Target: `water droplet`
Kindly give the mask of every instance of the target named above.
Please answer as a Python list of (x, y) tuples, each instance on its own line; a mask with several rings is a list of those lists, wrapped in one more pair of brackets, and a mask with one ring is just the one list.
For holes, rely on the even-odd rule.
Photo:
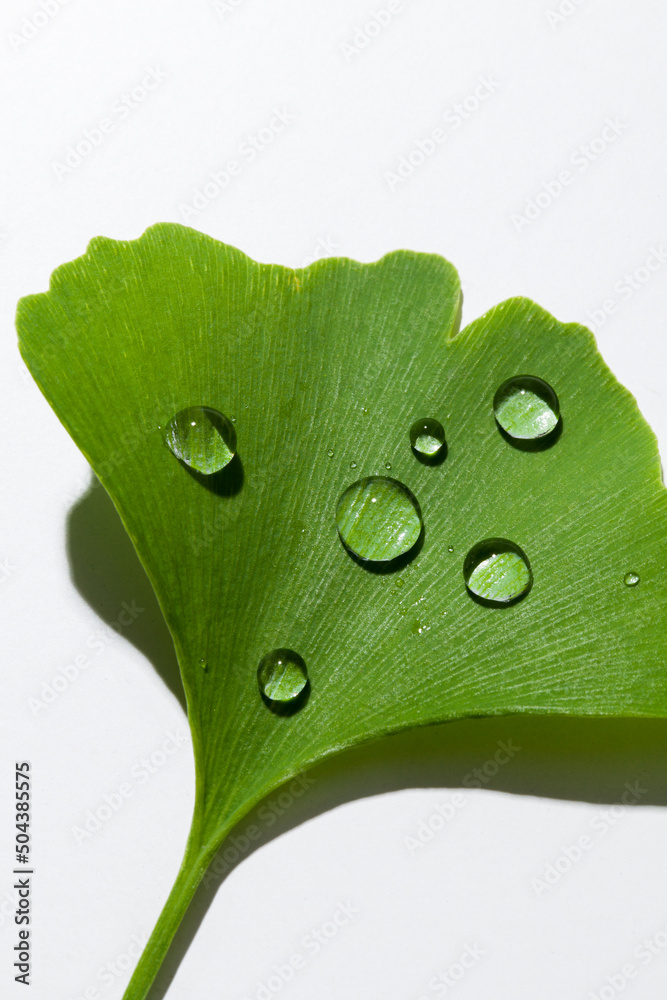
[(411, 426), (409, 435), (411, 445), (415, 452), (419, 455), (432, 459), (439, 455), (445, 443), (445, 432), (441, 423), (433, 418), (420, 418)]
[(350, 469), (356, 469), (357, 465), (358, 464), (354, 461), (351, 461), (350, 464)]
[(237, 422), (236, 421), (236, 417), (235, 416), (231, 416), (230, 418), (233, 423)]
[(395, 585), (397, 588), (401, 588), (405, 585), (403, 579), (399, 578), (398, 580), (397, 578)]
[(368, 408), (364, 407), (361, 407), (361, 410), (362, 414), (367, 415), (369, 411), (368, 412)]
[(454, 551), (454, 547), (452, 546), (448, 546), (448, 551), (449, 553), (453, 553)]
[(411, 626), (411, 630), (412, 634), (418, 635), (422, 635), (430, 629), (430, 626), (415, 619)]
[(327, 453), (328, 457), (333, 457), (334, 453), (334, 450), (332, 449), (328, 449)]
[(279, 648), (273, 650), (264, 656), (260, 662), (257, 674), (260, 691), (271, 706), (280, 707), (293, 706), (304, 692), (308, 684), (308, 675), (305, 662), (296, 652), (285, 648)]
[(633, 571), (630, 571), (625, 575), (624, 580), (624, 584), (629, 587), (636, 587), (640, 582), (640, 575)]
[(348, 549), (361, 559), (376, 562), (390, 561), (409, 551), (419, 539), (423, 527), (419, 504), (409, 489), (397, 480), (386, 477), (367, 477), (356, 482), (346, 489), (339, 500), (336, 510), (336, 522), (341, 539)]
[(510, 438), (521, 441), (541, 439), (555, 431), (560, 421), (560, 407), (558, 398), (552, 387), (546, 382), (534, 376), (518, 376), (505, 381), (496, 392), (493, 403), (494, 415), (499, 426)]
[(494, 538), (481, 541), (471, 549), (464, 562), (464, 578), (468, 592), (482, 603), (493, 606), (504, 606), (519, 600), (527, 595), (532, 585), (533, 579), (529, 561), (525, 554), (517, 545), (505, 539)]
[(385, 462), (385, 468), (387, 471), (391, 470), (391, 463), (387, 462), (386, 464)]
[(208, 665), (205, 659), (201, 658), (200, 660), (199, 658), (199, 664), (205, 673), (206, 672), (208, 671)]
[(182, 410), (174, 416), (167, 426), (165, 433), (166, 444), (175, 456), (196, 472), (210, 475), (223, 469), (233, 459), (236, 449), (236, 432), (229, 419), (223, 414), (211, 408), (203, 406), (195, 406)]

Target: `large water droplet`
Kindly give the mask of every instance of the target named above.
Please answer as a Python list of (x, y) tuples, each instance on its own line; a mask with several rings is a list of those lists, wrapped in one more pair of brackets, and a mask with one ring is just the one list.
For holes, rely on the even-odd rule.
[(287, 648), (277, 648), (265, 655), (260, 662), (257, 674), (260, 691), (271, 707), (281, 708), (299, 706), (308, 683), (308, 675), (305, 662), (299, 654)]
[(469, 552), (464, 563), (464, 578), (469, 594), (481, 603), (492, 606), (504, 606), (517, 601), (526, 596), (532, 586), (533, 578), (528, 558), (518, 546), (506, 539), (492, 538), (476, 544)]
[(519, 441), (532, 441), (543, 438), (553, 433), (559, 425), (560, 417), (560, 407), (558, 398), (552, 387), (542, 379), (532, 376), (518, 376), (507, 380), (497, 390), (493, 402), (494, 414), (499, 427), (512, 439)]
[(633, 571), (630, 571), (625, 575), (624, 580), (625, 585), (629, 587), (636, 587), (640, 582), (640, 575)]
[(408, 552), (417, 542), (422, 531), (422, 519), (418, 502), (409, 489), (397, 480), (387, 477), (368, 477), (354, 483), (342, 494), (336, 509), (336, 522), (341, 539), (348, 549), (361, 559), (376, 562), (390, 561)]
[(165, 433), (165, 441), (174, 455), (195, 471), (207, 475), (214, 474), (227, 466), (234, 456), (236, 449), (236, 432), (230, 420), (223, 414), (211, 408), (203, 406), (195, 406), (182, 410), (174, 416), (167, 426)]
[(445, 432), (441, 423), (433, 418), (420, 418), (411, 426), (409, 435), (411, 445), (415, 453), (428, 459), (433, 459), (440, 455), (445, 443)]

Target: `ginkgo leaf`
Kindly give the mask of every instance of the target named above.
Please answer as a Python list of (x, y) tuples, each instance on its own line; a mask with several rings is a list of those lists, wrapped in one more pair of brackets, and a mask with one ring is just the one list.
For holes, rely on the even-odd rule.
[(109, 492), (152, 583), (175, 644), (185, 689), (196, 760), (196, 805), (183, 867), (127, 992), (128, 1000), (144, 998), (198, 882), (225, 835), (264, 795), (314, 762), (353, 744), (405, 728), (463, 717), (525, 712), (581, 715), (666, 716), (667, 503), (656, 442), (631, 396), (605, 367), (588, 330), (562, 324), (527, 299), (508, 300), (459, 333), (461, 294), (454, 267), (439, 257), (400, 250), (371, 265), (333, 258), (300, 270), (255, 263), (240, 252), (183, 226), (161, 224), (130, 243), (95, 238), (85, 255), (55, 271), (49, 292), (21, 300), (17, 319), (23, 356), (41, 389)]

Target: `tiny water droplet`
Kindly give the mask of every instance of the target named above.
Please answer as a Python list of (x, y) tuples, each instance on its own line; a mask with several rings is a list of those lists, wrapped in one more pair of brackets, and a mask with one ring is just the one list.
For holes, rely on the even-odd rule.
[(235, 416), (231, 416), (230, 418), (233, 423), (237, 422), (236, 421), (236, 417)]
[(411, 426), (409, 435), (412, 448), (419, 455), (432, 459), (438, 456), (445, 444), (445, 432), (441, 423), (433, 418), (420, 418)]
[(453, 553), (454, 551), (454, 547), (452, 546), (448, 546), (448, 551), (449, 553)]
[(236, 449), (236, 432), (229, 419), (223, 414), (209, 407), (195, 406), (182, 410), (174, 416), (167, 426), (165, 433), (165, 441), (172, 453), (189, 467), (197, 472), (210, 475), (223, 469), (233, 459)]
[(357, 463), (355, 461), (351, 461), (350, 464), (350, 469), (354, 469), (357, 467)]
[(420, 537), (423, 525), (418, 502), (409, 489), (397, 480), (386, 477), (367, 477), (356, 482), (346, 489), (338, 501), (336, 512), (336, 521), (341, 540), (350, 551), (361, 559), (376, 562), (384, 562), (392, 560), (412, 549)]
[(260, 662), (257, 673), (259, 687), (262, 694), (272, 706), (282, 707), (292, 705), (299, 699), (308, 684), (308, 675), (306, 665), (301, 656), (292, 650), (284, 648), (277, 648), (265, 655)]
[(628, 587), (636, 587), (640, 582), (640, 575), (633, 571), (630, 571), (625, 575), (624, 580), (624, 584)]
[(387, 471), (391, 470), (391, 463), (387, 462), (385, 464), (385, 468)]
[(334, 450), (332, 449), (328, 449), (327, 453), (328, 457), (333, 457), (334, 453)]
[(201, 658), (200, 660), (199, 658), (199, 664), (205, 673), (206, 672), (208, 671), (208, 665), (205, 659)]
[(400, 579), (397, 579), (395, 584), (396, 588), (401, 588), (405, 585), (403, 579), (399, 578)]
[(506, 380), (498, 389), (494, 397), (493, 406), (495, 418), (499, 426), (510, 438), (521, 441), (541, 439), (555, 431), (560, 421), (560, 406), (558, 398), (552, 387), (542, 379), (532, 376), (518, 376)]
[(430, 626), (415, 619), (411, 626), (411, 632), (416, 635), (422, 635), (430, 629)]
[(367, 415), (368, 413), (369, 412), (367, 407), (361, 407), (361, 410), (362, 414)]
[(489, 606), (505, 606), (523, 598), (528, 594), (533, 582), (532, 572), (527, 556), (517, 545), (507, 539), (493, 538), (480, 542), (471, 549), (464, 562), (464, 577), (467, 589), (472, 597)]

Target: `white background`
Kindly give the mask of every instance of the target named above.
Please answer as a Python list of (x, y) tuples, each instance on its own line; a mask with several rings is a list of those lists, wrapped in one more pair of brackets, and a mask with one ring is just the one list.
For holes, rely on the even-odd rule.
[[(165, 682), (152, 666), (173, 667), (168, 641), (138, 567), (102, 490), (89, 491), (88, 466), (32, 383), (16, 351), (13, 315), (18, 297), (46, 289), (51, 269), (81, 254), (91, 236), (134, 238), (155, 221), (184, 221), (260, 259), (297, 266), (331, 252), (370, 261), (400, 246), (442, 254), (458, 266), (465, 296), (464, 324), (515, 293), (531, 296), (561, 319), (595, 323), (600, 350), (667, 448), (667, 269), (660, 257), (667, 236), (665, 107), (667, 7), (656, 0), (402, 0), (380, 31), (372, 0), (220, 0), (68, 0), (5, 0), (0, 14), (3, 108), (0, 304), (2, 309), (0, 548), (2, 696), (0, 707), (0, 992), (5, 998), (118, 1000), (130, 975), (132, 941), (150, 932), (175, 876), (187, 833), (193, 796), (192, 754), (176, 681)], [(275, 996), (291, 1000), (461, 998), (664, 1000), (667, 980), (667, 724), (509, 719), (463, 723), (405, 735), (350, 754), (313, 772), (314, 785), (272, 825), (259, 818), (263, 838), (217, 889), (200, 894), (171, 960), (150, 1000), (223, 1000)], [(13, 983), (11, 902), (13, 761), (28, 758), (34, 768), (34, 983), (29, 991)], [(499, 739), (522, 748), (480, 791), (460, 790), (464, 776), (493, 758)], [(242, 164), (237, 175), (196, 213), (186, 211), (213, 173), (234, 158)], [(333, 918), (341, 902), (359, 911), (316, 954), (303, 938)], [(77, 840), (76, 829), (124, 784), (132, 792), (93, 835)], [(593, 845), (546, 891), (535, 883), (585, 834)], [(431, 980), (455, 965), (467, 945), (484, 953), (447, 992)], [(292, 119), (251, 160), (241, 144), (271, 124), (276, 108)], [(422, 847), (406, 845), (458, 793), (456, 815)], [(104, 629), (133, 600), (146, 609), (122, 638)], [(602, 811), (622, 797), (626, 781), (641, 788), (639, 804), (605, 820)], [(77, 158), (76, 146), (107, 117), (112, 125), (92, 151)], [(414, 151), (439, 127), (446, 138), (422, 161)], [(279, 970), (297, 952), (306, 963), (285, 983)], [(127, 97), (153, 69), (152, 89)], [(559, 191), (553, 180), (566, 169), (572, 181)], [(59, 676), (51, 703), (35, 708)]]

